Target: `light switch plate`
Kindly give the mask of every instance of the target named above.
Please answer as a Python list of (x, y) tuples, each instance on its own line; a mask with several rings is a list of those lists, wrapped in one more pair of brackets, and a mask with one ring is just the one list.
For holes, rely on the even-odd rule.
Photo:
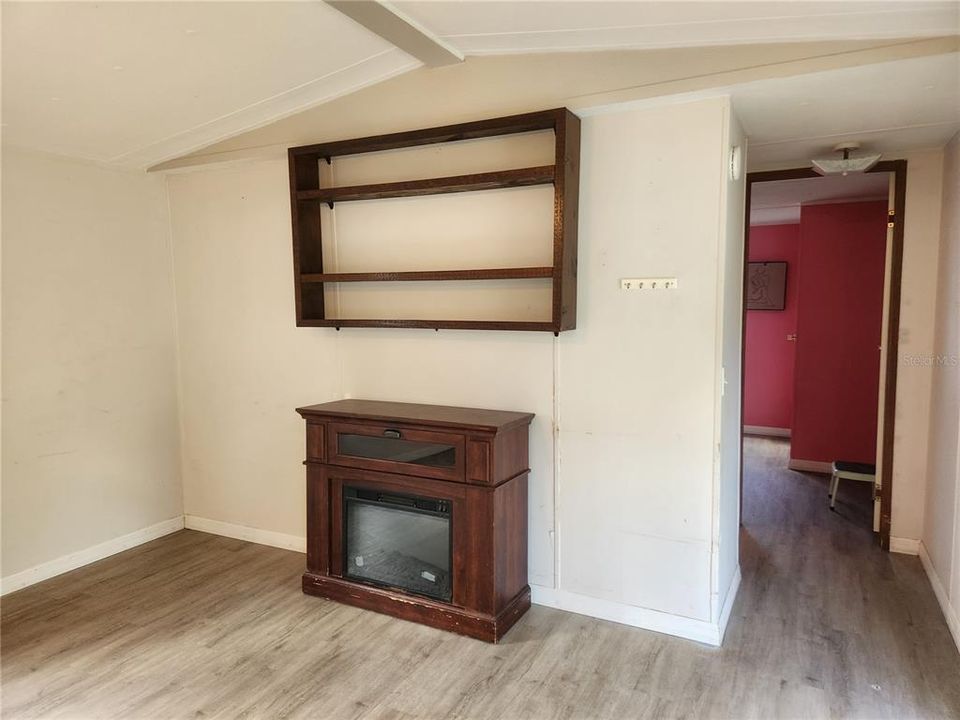
[(669, 290), (678, 288), (678, 281), (676, 277), (657, 277), (655, 278), (625, 278), (621, 279), (620, 284), (621, 290)]

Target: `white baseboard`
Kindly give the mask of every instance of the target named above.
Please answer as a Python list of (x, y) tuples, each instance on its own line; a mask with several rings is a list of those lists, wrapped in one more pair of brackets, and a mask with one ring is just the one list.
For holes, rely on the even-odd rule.
[(66, 555), (4, 578), (0, 582), (0, 595), (4, 595), (100, 560), (139, 545), (183, 529), (185, 520), (181, 515), (104, 542), (77, 552)]
[(784, 428), (765, 426), (743, 425), (743, 433), (747, 435), (774, 437), (779, 437), (790, 438), (792, 433), (790, 428)]
[(275, 547), (306, 553), (306, 538), (302, 537), (204, 518), (191, 515), (184, 515), (184, 526), (189, 529)]
[(828, 462), (814, 461), (798, 459), (790, 459), (788, 463), (788, 468), (792, 470), (804, 472), (811, 472), (827, 474), (832, 474), (832, 463)]
[(706, 621), (694, 619), (593, 597), (558, 589), (532, 585), (531, 590), (531, 601), (536, 604), (609, 621), (675, 636), (719, 647), (722, 637), (722, 633), (719, 625)]
[(915, 539), (895, 537), (890, 536), (890, 552), (912, 555), (920, 555), (920, 541)]
[(934, 567), (924, 544), (920, 540), (919, 547), (919, 557), (929, 579), (932, 587), (940, 605), (949, 629), (958, 648), (960, 651), (960, 616), (951, 603), (948, 593)]
[(717, 645), (722, 644), (735, 600), (741, 583), (742, 577), (740, 567), (738, 565), (734, 576), (728, 589), (727, 594), (722, 606), (719, 619), (719, 626), (718, 630), (719, 634)]

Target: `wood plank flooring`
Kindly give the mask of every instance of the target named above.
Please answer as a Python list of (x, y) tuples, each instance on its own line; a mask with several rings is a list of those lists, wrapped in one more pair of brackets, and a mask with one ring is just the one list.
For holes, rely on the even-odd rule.
[(628, 718), (960, 718), (960, 660), (918, 558), (880, 553), (872, 541), (867, 486), (844, 484), (836, 514), (827, 511), (826, 478), (787, 471), (785, 442), (748, 438), (742, 556), (743, 582), (723, 648), (717, 649), (650, 632), (535, 606), (498, 647), (303, 595), (298, 588), (303, 555), (190, 531), (180, 532), (8, 596), (2, 599), (2, 716), (8, 718)]

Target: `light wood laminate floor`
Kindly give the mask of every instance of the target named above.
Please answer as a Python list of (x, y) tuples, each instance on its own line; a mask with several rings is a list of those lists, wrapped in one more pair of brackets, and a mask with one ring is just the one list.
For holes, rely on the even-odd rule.
[(722, 649), (535, 606), (498, 647), (300, 594), (303, 555), (190, 531), (183, 531), (3, 598), (2, 604), (2, 706), (4, 718), (682, 718), (960, 718), (960, 659), (918, 558), (880, 553), (870, 534), (868, 488), (845, 483), (836, 515), (827, 511), (826, 478), (786, 471), (786, 443), (748, 438), (742, 559), (743, 581)]

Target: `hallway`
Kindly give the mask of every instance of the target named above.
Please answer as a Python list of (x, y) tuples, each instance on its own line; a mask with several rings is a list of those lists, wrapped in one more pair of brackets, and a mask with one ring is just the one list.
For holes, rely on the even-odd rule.
[[(871, 529), (872, 515), (871, 487), (865, 483), (841, 482), (835, 513), (828, 510), (828, 476), (788, 470), (789, 441), (747, 436), (744, 445), (744, 501), (741, 540), (742, 587), (734, 613), (741, 620), (728, 628), (725, 645), (766, 644), (770, 666), (789, 662), (809, 693), (811, 717), (818, 701), (828, 701), (831, 713), (854, 717), (960, 717), (960, 658), (918, 557), (882, 552)], [(779, 665), (785, 678), (794, 674)]]

